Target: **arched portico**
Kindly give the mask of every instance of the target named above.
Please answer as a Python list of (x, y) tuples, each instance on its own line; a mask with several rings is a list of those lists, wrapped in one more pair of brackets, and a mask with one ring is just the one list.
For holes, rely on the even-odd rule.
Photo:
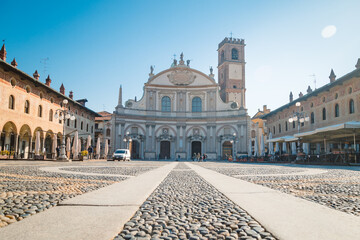
[(4, 126), (1, 133), (1, 149), (3, 150), (7, 150), (10, 152), (16, 153), (18, 146), (18, 134), (16, 126), (13, 122), (9, 121)]
[(19, 143), (18, 154), (18, 158), (26, 159), (30, 157), (30, 155), (31, 149), (30, 149), (32, 138), (32, 132), (30, 128), (27, 124), (25, 124), (20, 128), (19, 137)]

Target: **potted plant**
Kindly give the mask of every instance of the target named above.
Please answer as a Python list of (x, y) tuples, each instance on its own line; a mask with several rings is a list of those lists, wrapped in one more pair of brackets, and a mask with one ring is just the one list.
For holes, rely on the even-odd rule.
[(87, 160), (88, 158), (88, 151), (87, 150), (83, 150), (81, 153), (80, 160)]
[(7, 150), (4, 150), (0, 152), (1, 154), (0, 155), (0, 159), (8, 159), (10, 154), (11, 153)]

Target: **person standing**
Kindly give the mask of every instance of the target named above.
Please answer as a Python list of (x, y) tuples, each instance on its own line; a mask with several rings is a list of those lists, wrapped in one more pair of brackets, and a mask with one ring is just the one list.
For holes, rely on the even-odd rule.
[(88, 150), (89, 159), (93, 159), (92, 158), (93, 149), (91, 145), (90, 145), (87, 150)]
[(197, 161), (199, 162), (201, 157), (200, 153), (198, 153), (197, 156)]

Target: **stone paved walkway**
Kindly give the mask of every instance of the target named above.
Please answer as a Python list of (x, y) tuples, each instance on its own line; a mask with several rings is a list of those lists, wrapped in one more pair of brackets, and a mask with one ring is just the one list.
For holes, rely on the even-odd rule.
[[(69, 163), (0, 161), (0, 239), (356, 239), (360, 234), (360, 217), (356, 216), (359, 211), (358, 198), (360, 191), (360, 169), (344, 167), (310, 167), (287, 165), (247, 164), (210, 162), (198, 163), (191, 162), (183, 163), (158, 161), (106, 162), (77, 162)], [(334, 196), (335, 200), (329, 202)]]

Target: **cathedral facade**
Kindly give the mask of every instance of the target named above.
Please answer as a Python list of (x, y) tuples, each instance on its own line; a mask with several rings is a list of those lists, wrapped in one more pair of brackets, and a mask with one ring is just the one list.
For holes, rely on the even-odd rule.
[(226, 38), (219, 44), (218, 53), (219, 57), (218, 70), (219, 81), (215, 81), (212, 67), (208, 75), (190, 67), (190, 61), (185, 61), (182, 53), (178, 63), (175, 59), (170, 68), (154, 75), (152, 66), (148, 80), (145, 84), (143, 96), (139, 101), (129, 100), (123, 104), (121, 86), (119, 93), (119, 100), (111, 119), (113, 128), (112, 134), (111, 149), (131, 148), (132, 159), (189, 159), (198, 154), (206, 154), (209, 159), (223, 159), (247, 154), (248, 145), (250, 120), (245, 105), (245, 70), (244, 49), (245, 45), (243, 39)]

